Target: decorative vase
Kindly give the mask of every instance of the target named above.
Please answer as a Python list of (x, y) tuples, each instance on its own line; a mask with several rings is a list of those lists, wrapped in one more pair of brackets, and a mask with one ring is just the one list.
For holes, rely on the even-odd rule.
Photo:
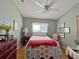
[(6, 31), (6, 38), (8, 42), (9, 36), (9, 31)]

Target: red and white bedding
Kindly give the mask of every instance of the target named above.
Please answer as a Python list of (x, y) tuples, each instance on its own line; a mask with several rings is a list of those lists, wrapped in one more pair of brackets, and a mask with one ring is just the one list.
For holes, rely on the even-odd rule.
[(25, 50), (25, 59), (39, 59), (43, 57), (46, 59), (51, 59), (49, 58), (56, 59), (61, 59), (61, 53), (59, 43), (53, 39), (50, 38), (46, 36), (32, 36), (29, 41)]
[(32, 36), (29, 41), (29, 45), (32, 47), (36, 47), (42, 45), (53, 46), (57, 46), (57, 42), (53, 39), (50, 38), (46, 36)]

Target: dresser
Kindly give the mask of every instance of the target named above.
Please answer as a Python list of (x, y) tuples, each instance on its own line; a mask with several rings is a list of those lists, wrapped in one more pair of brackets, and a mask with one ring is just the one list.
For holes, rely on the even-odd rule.
[(17, 49), (16, 51), (17, 42), (16, 39), (12, 39), (14, 40), (3, 41), (5, 42), (0, 42), (0, 59), (16, 59), (16, 53)]

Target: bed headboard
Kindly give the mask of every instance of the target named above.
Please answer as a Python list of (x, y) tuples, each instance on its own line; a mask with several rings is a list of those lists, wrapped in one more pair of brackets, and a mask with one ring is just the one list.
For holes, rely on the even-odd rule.
[(47, 36), (47, 33), (41, 32), (33, 32), (32, 35), (37, 36)]

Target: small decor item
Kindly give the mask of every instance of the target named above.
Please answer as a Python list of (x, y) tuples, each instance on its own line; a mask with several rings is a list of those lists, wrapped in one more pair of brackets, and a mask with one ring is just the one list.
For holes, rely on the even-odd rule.
[(77, 37), (79, 37), (79, 16), (76, 16), (77, 24)]
[(5, 41), (5, 36), (0, 36), (0, 42), (1, 42)]
[(26, 36), (28, 36), (28, 31), (27, 27), (24, 27), (22, 31), (23, 31), (23, 35)]

